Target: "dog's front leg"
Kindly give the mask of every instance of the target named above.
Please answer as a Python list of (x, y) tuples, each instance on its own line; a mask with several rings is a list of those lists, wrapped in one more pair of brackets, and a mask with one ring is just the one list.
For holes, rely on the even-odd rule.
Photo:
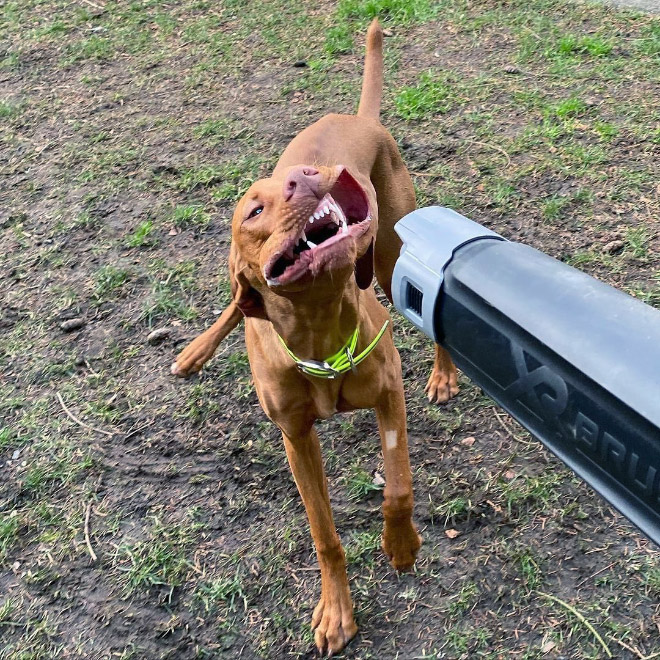
[(287, 455), (293, 475), (307, 513), (321, 571), (321, 598), (313, 613), (312, 627), (315, 631), (315, 642), (321, 654), (325, 649), (330, 654), (340, 651), (357, 632), (346, 571), (345, 555), (335, 528), (329, 498), (318, 436), (313, 426), (307, 432), (291, 437), (282, 432)]
[(385, 467), (385, 483), (383, 510), (384, 518), (384, 526), (382, 544), (383, 550), (390, 559), (393, 567), (399, 572), (412, 567), (421, 543), (421, 539), (412, 520), (413, 504), (412, 480), (408, 450), (405, 403), (402, 385), (397, 390), (385, 393), (381, 398), (376, 408)]

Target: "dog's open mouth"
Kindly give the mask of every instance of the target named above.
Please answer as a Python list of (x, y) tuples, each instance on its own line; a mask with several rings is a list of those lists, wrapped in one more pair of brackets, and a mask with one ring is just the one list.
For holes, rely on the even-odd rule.
[(297, 234), (286, 241), (281, 250), (274, 255), (263, 270), (269, 286), (281, 285), (299, 279), (306, 271), (316, 275), (326, 266), (330, 266), (342, 252), (346, 252), (346, 241), (355, 240), (366, 232), (371, 221), (367, 197), (361, 185), (343, 168), (332, 188), (321, 200)]

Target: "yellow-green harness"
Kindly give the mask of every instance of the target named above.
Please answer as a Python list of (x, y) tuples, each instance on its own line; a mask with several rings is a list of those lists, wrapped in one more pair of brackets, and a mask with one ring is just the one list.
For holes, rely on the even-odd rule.
[(333, 379), (351, 370), (355, 373), (357, 367), (373, 350), (383, 335), (389, 323), (388, 319), (372, 342), (358, 355), (354, 357), (354, 352), (357, 346), (359, 331), (359, 325), (344, 345), (338, 352), (323, 361), (309, 360), (300, 359), (289, 349), (282, 337), (278, 334), (280, 341), (288, 354), (292, 358), (299, 370), (307, 375), (329, 379)]

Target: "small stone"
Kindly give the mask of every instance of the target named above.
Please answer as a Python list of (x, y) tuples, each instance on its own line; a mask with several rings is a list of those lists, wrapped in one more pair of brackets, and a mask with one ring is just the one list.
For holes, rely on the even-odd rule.
[(372, 480), (373, 485), (379, 487), (383, 487), (385, 484), (385, 480), (380, 473), (376, 471), (375, 473), (374, 471), (373, 482)]
[(476, 441), (474, 437), (470, 436), (472, 437), (468, 437), (461, 440), (460, 443), (463, 446), (470, 447), (474, 445), (475, 441)]
[(302, 60), (301, 60), (294, 62), (293, 65), (294, 68), (303, 68), (308, 66), (306, 61)]
[(155, 345), (159, 343), (165, 339), (169, 336), (171, 332), (171, 328), (158, 328), (151, 332), (147, 337), (147, 342), (151, 345)]
[(394, 33), (391, 29), (387, 28), (386, 28), (382, 30), (384, 36), (388, 37), (392, 37), (394, 34)]
[(20, 569), (21, 564), (19, 561), (15, 561), (12, 565), (12, 569), (15, 573), (16, 572)]
[(70, 332), (77, 329), (82, 328), (86, 323), (83, 318), (74, 318), (63, 321), (60, 325), (60, 329), (65, 332)]
[(613, 240), (604, 245), (603, 249), (606, 253), (610, 254), (614, 254), (622, 251), (625, 246), (625, 242), (622, 240)]
[(503, 68), (503, 72), (510, 75), (515, 75), (520, 73), (520, 69), (512, 65), (508, 65)]
[(21, 451), (17, 449), (12, 454), (12, 460), (17, 460), (20, 456)]
[(445, 530), (445, 534), (448, 538), (453, 539), (458, 537), (461, 533), (461, 532), (455, 529), (447, 529), (449, 530)]

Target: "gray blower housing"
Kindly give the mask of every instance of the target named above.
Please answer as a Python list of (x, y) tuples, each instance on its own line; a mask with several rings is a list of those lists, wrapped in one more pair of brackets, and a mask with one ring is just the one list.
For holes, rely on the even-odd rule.
[(504, 240), (501, 236), (447, 208), (431, 207), (413, 211), (394, 226), (404, 244), (393, 274), (392, 290), (395, 307), (412, 323), (448, 350), (459, 368), (593, 488), (660, 546), (660, 311), (526, 245)]

